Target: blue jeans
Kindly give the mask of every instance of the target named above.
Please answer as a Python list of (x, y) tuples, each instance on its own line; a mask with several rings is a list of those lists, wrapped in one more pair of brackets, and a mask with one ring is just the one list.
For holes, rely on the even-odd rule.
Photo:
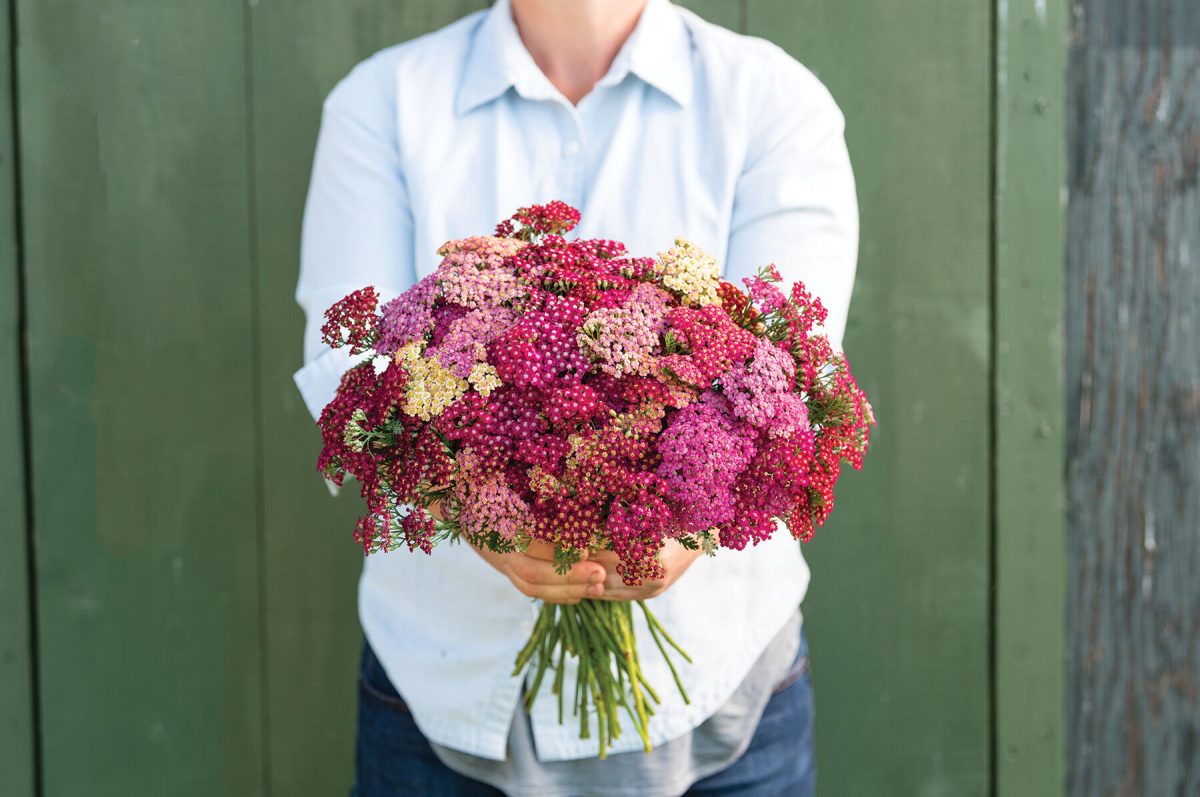
[[(398, 795), (418, 795), (422, 797), (503, 797), (501, 792), (490, 786), (460, 775), (443, 764), (418, 729), (404, 703), (369, 646), (364, 644), (360, 674), (355, 783), (350, 797), (394, 797)], [(686, 794), (701, 797), (812, 797), (816, 773), (813, 758), (813, 696), (807, 662), (807, 643), (802, 631), (798, 661), (802, 663), (769, 700), (747, 751), (729, 768), (696, 782)]]

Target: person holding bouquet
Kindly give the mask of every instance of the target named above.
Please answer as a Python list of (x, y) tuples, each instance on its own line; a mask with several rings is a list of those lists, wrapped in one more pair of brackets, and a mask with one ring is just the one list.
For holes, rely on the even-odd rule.
[[(618, 233), (634, 254), (657, 252), (681, 235), (718, 257), (725, 281), (735, 282), (773, 261), (785, 283), (801, 280), (829, 311), (824, 328), (836, 349), (845, 326), (857, 257), (857, 205), (840, 110), (813, 74), (770, 43), (725, 31), (664, 0), (498, 0), (493, 6), (428, 35), (383, 51), (357, 66), (326, 99), (305, 216), (298, 300), (308, 315), (304, 364), (295, 381), (315, 418), (332, 398), (353, 357), (322, 342), (323, 311), (347, 294), (369, 284), (390, 300), (433, 271), (439, 245), (488, 229), (517, 207), (557, 198), (583, 210), (580, 234)], [(468, 545), (445, 546), (421, 562), (403, 552), (368, 557), (360, 583), (359, 608), (366, 639), (362, 656), (355, 794), (508, 795), (807, 795), (813, 789), (812, 699), (800, 608), (810, 577), (797, 542), (784, 533), (733, 556), (712, 558), (670, 542), (659, 553), (662, 577), (627, 587), (610, 552), (600, 551), (563, 569), (543, 542), (506, 554)], [(528, 715), (520, 708), (525, 679), (512, 673), (512, 659), (528, 638), (539, 613), (531, 598), (550, 604), (647, 600), (695, 662), (680, 673), (691, 699), (666, 691), (646, 729), (655, 749), (647, 754), (634, 734), (619, 738), (605, 761), (547, 706)], [(645, 661), (649, 682), (671, 682), (666, 662)]]

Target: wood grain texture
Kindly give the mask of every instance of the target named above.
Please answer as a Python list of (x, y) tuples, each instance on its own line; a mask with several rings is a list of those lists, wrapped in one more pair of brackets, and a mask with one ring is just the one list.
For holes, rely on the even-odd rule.
[(1067, 321), (1069, 544), (1069, 790), (1072, 795), (1200, 795), (1200, 269), (1200, 19), (1192, 0), (1074, 0), (1069, 82), (1071, 135)]
[(8, 3), (0, 4), (0, 200), (0, 487), (0, 639), (0, 794), (16, 796), (33, 795), (35, 787), (35, 737), (32, 671), (34, 652), (31, 645), (27, 534), (25, 451), (22, 404), (21, 335), (19, 312), (19, 257), (17, 227), (17, 192), (18, 188), (12, 90), (10, 8)]
[(255, 513), (255, 458), (242, 3), (237, 0), (18, 0), (22, 162), (29, 344), (43, 764), (46, 797), (157, 795), (253, 795), (261, 792), (263, 770)]
[(1063, 307), (1065, 239), (1065, 48), (1067, 17), (1066, 4), (1027, 0), (1008, 0), (997, 5), (994, 317), (995, 462), (994, 625), (995, 776), (997, 797), (1062, 794), (1066, 782), (1064, 721), (1066, 536), (1065, 523), (1063, 356)]
[(354, 489), (333, 500), (314, 468), (321, 439), (290, 377), (301, 363), (303, 317), (294, 300), (302, 212), (323, 97), (353, 65), (379, 49), (431, 31), (485, 5), (481, 0), (390, 2), (359, 0), (331, 3), (324, 0), (261, 0), (251, 5), (252, 97), (254, 160), (260, 422), (262, 431), (262, 489), (266, 623), (268, 750), (272, 793), (280, 796), (345, 794), (352, 775), (357, 666), (362, 637), (356, 611), (356, 581), (362, 562), (361, 549), (350, 539), (354, 520), (360, 512), (360, 501)]
[(879, 424), (864, 471), (840, 486), (835, 517), (805, 549), (814, 575), (804, 614), (810, 636), (816, 694), (818, 790), (826, 795), (983, 795), (989, 793), (989, 436), (990, 164), (991, 74), (989, 3), (930, 0), (748, 0), (748, 31), (779, 43), (825, 81), (847, 116), (847, 138), (858, 181), (863, 243), (845, 348), (877, 410)]

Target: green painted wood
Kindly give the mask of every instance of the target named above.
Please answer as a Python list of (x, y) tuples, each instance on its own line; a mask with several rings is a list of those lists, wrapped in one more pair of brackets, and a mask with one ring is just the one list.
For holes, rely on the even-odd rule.
[(1000, 797), (1062, 794), (1065, 787), (1065, 610), (1066, 552), (1064, 454), (1063, 327), (1065, 231), (1065, 80), (1067, 3), (1038, 0), (998, 1), (996, 21), (996, 107), (994, 339), (995, 419), (994, 665), (996, 794)]
[(1066, 331), (1069, 588), (1069, 664), (1068, 715), (1069, 793), (1074, 797), (1200, 794), (1200, 268), (1200, 15), (1194, 0), (1076, 0), (1072, 5), (1069, 101), (1070, 136)]
[(35, 746), (28, 566), (25, 455), (25, 440), (22, 416), (19, 299), (17, 212), (17, 178), (11, 68), (12, 41), (8, 3), (0, 7), (0, 193), (0, 486), (0, 592), (0, 707), (0, 794), (18, 797), (35, 793)]
[(351, 538), (352, 524), (360, 509), (356, 490), (331, 499), (314, 467), (320, 438), (290, 378), (300, 364), (303, 318), (292, 297), (296, 283), (301, 216), (323, 97), (355, 63), (379, 49), (433, 30), (485, 5), (481, 0), (446, 2), (379, 2), (375, 0), (330, 3), (323, 0), (261, 0), (251, 5), (256, 203), (260, 415), (263, 434), (262, 490), (264, 523), (268, 731), (272, 792), (277, 795), (327, 795), (347, 792), (352, 771), (357, 664), (362, 637), (356, 614), (356, 581), (363, 557)]
[(50, 797), (85, 795), (252, 795), (261, 793), (263, 767), (257, 578), (255, 456), (242, 5), (238, 0), (17, 0), (31, 405), (44, 794)]
[(748, 31), (775, 41), (820, 75), (846, 113), (848, 143), (857, 174), (862, 220), (862, 243), (857, 284), (846, 341), (847, 353), (877, 411), (879, 425), (865, 470), (840, 486), (835, 517), (805, 549), (814, 575), (804, 612), (810, 636), (816, 697), (818, 790), (826, 795), (983, 795), (989, 793), (989, 560), (990, 36), (990, 3), (931, 0), (748, 0)]

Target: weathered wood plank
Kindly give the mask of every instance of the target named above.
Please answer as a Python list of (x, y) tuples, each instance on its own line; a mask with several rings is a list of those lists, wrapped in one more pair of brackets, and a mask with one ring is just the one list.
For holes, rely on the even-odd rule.
[(1065, 253), (1065, 78), (1067, 7), (1035, 0), (1010, 0), (997, 3), (994, 330), (995, 393), (994, 668), (996, 794), (1000, 797), (1062, 794), (1066, 782), (1064, 725), (1066, 532), (1065, 525), (1063, 355), (1063, 261)]
[(989, 792), (988, 636), (989, 525), (990, 71), (990, 4), (984, 0), (950, 3), (939, 0), (748, 0), (748, 32), (775, 40), (826, 82), (846, 113), (848, 143), (858, 176), (863, 245), (846, 347), (878, 411), (879, 427), (866, 468), (840, 488), (836, 518), (806, 548), (814, 578), (804, 611), (811, 639), (817, 707), (818, 789), (829, 795), (983, 795)]
[(1200, 795), (1200, 460), (1200, 135), (1200, 18), (1193, 0), (1074, 0), (1069, 86), (1071, 134), (1067, 317), (1069, 589), (1069, 781), (1071, 795)]
[(240, 0), (18, 0), (22, 162), (28, 318), (44, 785), (46, 795), (253, 795), (261, 792), (262, 780), (252, 364), (243, 16)]
[(346, 792), (351, 777), (358, 657), (362, 635), (356, 616), (356, 578), (361, 566), (362, 552), (351, 540), (352, 524), (360, 509), (356, 491), (332, 500), (314, 468), (320, 438), (290, 378), (301, 363), (302, 315), (294, 303), (301, 216), (323, 96), (358, 61), (381, 48), (433, 30), (487, 4), (481, 0), (386, 2), (371, 0), (332, 3), (321, 0), (262, 0), (251, 5), (258, 295), (260, 415), (263, 435), (263, 490), (269, 734), (268, 758), (274, 795), (326, 795)]
[(22, 412), (21, 334), (19, 312), (19, 265), (17, 210), (17, 178), (11, 66), (12, 38), (10, 28), (10, 4), (0, 6), (0, 201), (0, 486), (0, 592), (0, 708), (0, 794), (18, 797), (35, 793), (35, 742), (28, 568), (25, 445)]

